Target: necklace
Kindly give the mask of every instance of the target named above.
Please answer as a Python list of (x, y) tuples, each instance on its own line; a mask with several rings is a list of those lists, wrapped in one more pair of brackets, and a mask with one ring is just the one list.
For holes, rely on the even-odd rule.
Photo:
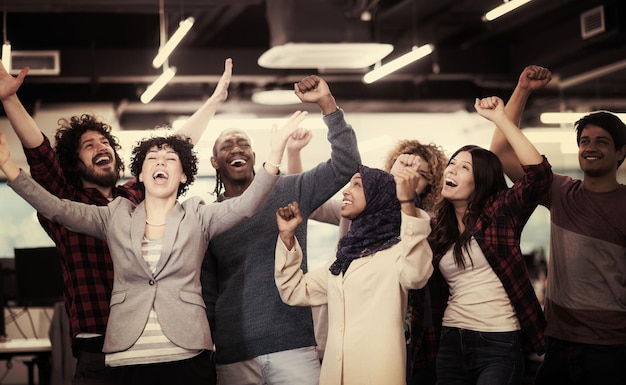
[(150, 222), (146, 219), (146, 224), (151, 225), (149, 226), (159, 227), (167, 225), (165, 224), (167, 223), (158, 224), (154, 224)]

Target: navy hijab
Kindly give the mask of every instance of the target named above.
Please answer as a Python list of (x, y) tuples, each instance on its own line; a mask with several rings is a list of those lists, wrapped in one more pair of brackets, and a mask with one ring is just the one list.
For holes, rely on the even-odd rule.
[(361, 165), (358, 170), (361, 176), (366, 204), (364, 210), (353, 220), (349, 232), (339, 241), (336, 259), (329, 269), (334, 276), (346, 272), (351, 262), (356, 259), (367, 256), (388, 248), (399, 242), (401, 218), (400, 204), (396, 195), (396, 184), (392, 175), (382, 170), (371, 168)]

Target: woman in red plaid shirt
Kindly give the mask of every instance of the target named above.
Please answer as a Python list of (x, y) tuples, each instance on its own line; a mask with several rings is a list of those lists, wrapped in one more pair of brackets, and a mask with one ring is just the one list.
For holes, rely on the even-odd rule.
[(436, 269), (431, 280), (431, 293), (433, 297), (433, 315), (441, 329), (436, 365), (438, 384), (519, 384), (523, 380), (525, 355), (532, 350), (543, 355), (545, 342), (543, 332), (546, 321), (530, 281), (520, 247), (520, 238), (523, 227), (550, 185), (552, 178), (551, 166), (519, 129), (505, 114), (503, 101), (495, 96), (476, 101), (475, 108), (480, 115), (495, 123), (512, 145), (524, 168), (525, 175), (510, 188), (506, 184), (501, 163), (495, 154), (478, 146), (470, 145), (464, 146), (452, 155), (444, 173), (442, 199), (437, 206), (430, 239)]

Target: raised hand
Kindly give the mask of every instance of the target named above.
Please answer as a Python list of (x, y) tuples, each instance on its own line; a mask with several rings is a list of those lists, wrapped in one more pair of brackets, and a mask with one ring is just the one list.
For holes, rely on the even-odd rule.
[(310, 130), (304, 128), (300, 128), (293, 132), (288, 139), (287, 146), (287, 151), (300, 151), (309, 144), (312, 138), (312, 134)]
[(412, 216), (417, 216), (417, 210), (414, 201), (416, 192), (415, 191), (421, 178), (421, 174), (417, 171), (409, 167), (405, 167), (394, 174), (394, 180), (396, 184), (396, 195), (399, 201), (403, 202), (401, 205), (401, 210), (406, 214)]
[(495, 123), (498, 119), (507, 119), (504, 108), (504, 103), (500, 97), (492, 96), (481, 99), (476, 99), (474, 107), (479, 114), (489, 120)]
[(4, 133), (0, 133), (0, 166), (5, 164), (10, 158), (10, 152), (8, 144), (5, 136)]
[(221, 104), (227, 99), (228, 95), (228, 89), (230, 82), (232, 78), (232, 73), (233, 63), (231, 58), (227, 58), (225, 61), (225, 68), (223, 73), (211, 97), (215, 102)]
[(280, 165), (287, 142), (290, 136), (298, 129), (301, 122), (305, 119), (308, 114), (306, 111), (296, 111), (288, 120), (283, 127), (279, 129), (278, 126), (274, 124), (271, 131), (270, 148), (270, 153), (267, 159), (267, 163), (271, 163), (270, 166), (276, 166)]
[(552, 75), (551, 71), (547, 68), (536, 65), (530, 65), (525, 67), (520, 76), (518, 82), (518, 87), (526, 90), (533, 91), (541, 88), (551, 81)]
[(20, 170), (11, 158), (8, 143), (4, 134), (5, 133), (0, 133), (0, 169), (5, 175), (10, 182), (19, 175)]
[(398, 171), (394, 176), (394, 180), (396, 184), (396, 194), (399, 200), (410, 200), (414, 199), (415, 195), (415, 191), (420, 180), (421, 176), (418, 172), (410, 168), (405, 168)]
[(315, 75), (311, 75), (306, 77), (299, 82), (294, 84), (294, 89), (295, 93), (302, 102), (309, 103), (315, 103), (322, 97), (330, 94), (330, 90), (327, 84), (323, 79)]
[(14, 77), (8, 73), (4, 66), (0, 60), (0, 99), (4, 99), (15, 94), (23, 82), (30, 68), (28, 66), (23, 68), (17, 76), (18, 77)]
[(410, 168), (416, 171), (419, 171), (419, 167), (421, 166), (422, 162), (426, 162), (418, 155), (412, 154), (401, 154), (396, 160), (391, 168), (390, 173), (393, 175), (397, 174), (399, 171), (405, 168)]
[(294, 92), (303, 103), (316, 103), (321, 109), (323, 114), (327, 115), (334, 112), (338, 109), (334, 98), (327, 83), (320, 77), (315, 75), (311, 75), (306, 77), (299, 82), (294, 84)]
[(293, 237), (298, 226), (302, 223), (303, 219), (300, 211), (298, 202), (294, 201), (286, 206), (278, 209), (276, 215), (277, 224), (280, 238), (288, 249), (292, 249), (295, 242)]

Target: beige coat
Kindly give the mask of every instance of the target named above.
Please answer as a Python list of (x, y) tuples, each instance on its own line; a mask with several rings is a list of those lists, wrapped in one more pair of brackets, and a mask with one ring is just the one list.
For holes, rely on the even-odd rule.
[(301, 271), (302, 251), (297, 241), (293, 250), (288, 250), (278, 237), (275, 264), (275, 278), (277, 287), (283, 301), (289, 305), (304, 306), (328, 304), (329, 323), (327, 344), (320, 377), (320, 384), (345, 385), (384, 385), (405, 384), (406, 346), (404, 331), (404, 321), (406, 314), (408, 289), (422, 288), (432, 273), (432, 252), (426, 239), (430, 231), (430, 217), (420, 209), (417, 218), (402, 214), (401, 241), (395, 245), (372, 255), (354, 260), (345, 275), (332, 275), (328, 269), (334, 259), (323, 266), (306, 274)]

